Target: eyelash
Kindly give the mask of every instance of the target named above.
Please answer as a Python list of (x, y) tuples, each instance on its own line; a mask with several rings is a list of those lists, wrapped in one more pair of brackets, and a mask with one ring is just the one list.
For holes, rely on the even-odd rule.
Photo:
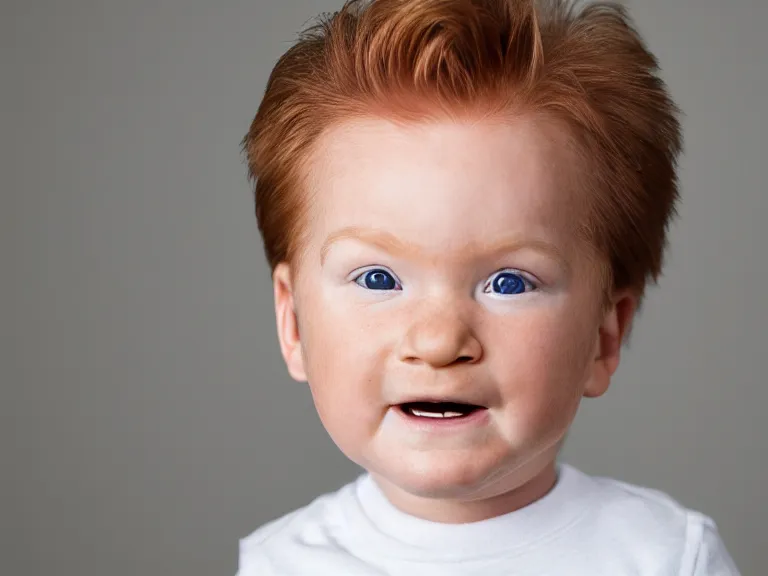
[[(356, 274), (352, 279), (358, 286), (369, 291), (379, 291), (383, 292), (398, 291), (402, 291), (402, 287), (399, 283), (394, 273), (383, 267), (370, 267)], [(494, 273), (484, 284), (483, 289), (483, 293), (487, 293), (488, 288), (492, 286), (494, 279), (499, 275), (503, 273), (507, 273), (515, 275), (519, 277), (523, 280), (525, 288), (524, 292), (509, 295), (490, 293), (496, 296), (515, 296), (532, 291), (539, 290), (539, 285), (537, 281), (531, 279), (529, 275), (520, 270), (512, 268), (505, 268)], [(358, 281), (367, 274), (376, 271), (384, 272), (392, 277), (399, 289), (389, 290), (374, 290), (360, 284)]]

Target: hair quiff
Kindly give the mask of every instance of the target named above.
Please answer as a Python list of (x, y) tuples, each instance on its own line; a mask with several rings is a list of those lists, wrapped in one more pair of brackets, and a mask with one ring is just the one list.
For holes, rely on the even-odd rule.
[(631, 288), (641, 297), (648, 279), (656, 281), (661, 271), (667, 228), (678, 197), (676, 166), (682, 143), (678, 111), (658, 73), (658, 62), (646, 47), (622, 5), (610, 2), (579, 3), (567, 0), (350, 0), (337, 12), (321, 16), (278, 61), (268, 81), (264, 98), (243, 142), (251, 179), (255, 181), (255, 211), (270, 268), (283, 261), (294, 263), (302, 242), (301, 232), (310, 200), (305, 193), (306, 167), (315, 142), (333, 125), (353, 117), (377, 115), (407, 121), (477, 114), (547, 114), (567, 126), (584, 161), (585, 189), (589, 213), (581, 229), (604, 262), (612, 289)]

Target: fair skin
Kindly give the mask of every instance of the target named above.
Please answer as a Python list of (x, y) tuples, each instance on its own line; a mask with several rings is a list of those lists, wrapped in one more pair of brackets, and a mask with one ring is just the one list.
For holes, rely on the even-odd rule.
[[(273, 274), (278, 333), (282, 353), (292, 378), (308, 382), (322, 423), (343, 454), (370, 472), (393, 505), (410, 514), (439, 522), (473, 522), (514, 511), (544, 496), (556, 481), (555, 458), (582, 398), (603, 395), (618, 364), (621, 340), (631, 320), (636, 302), (630, 293), (616, 293), (606, 307), (601, 297), (598, 268), (575, 232), (585, 204), (577, 186), (576, 159), (559, 124), (537, 120), (432, 121), (404, 126), (379, 118), (349, 120), (324, 134), (308, 167), (311, 207), (301, 259), (292, 268), (283, 262)], [(409, 401), (459, 401), (461, 410), (434, 409), (442, 415), (415, 411)]]

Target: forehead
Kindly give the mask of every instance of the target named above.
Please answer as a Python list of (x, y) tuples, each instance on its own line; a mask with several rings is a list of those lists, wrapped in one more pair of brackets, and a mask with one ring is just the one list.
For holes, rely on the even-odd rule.
[(347, 121), (332, 128), (319, 141), (310, 164), (309, 181), (312, 236), (316, 242), (340, 229), (351, 227), (380, 229), (445, 255), (470, 245), (484, 243), (496, 236), (517, 235), (526, 239), (565, 243), (574, 232), (575, 216), (580, 206), (574, 185), (577, 157), (570, 146), (567, 132), (555, 122), (528, 118), (469, 121), (433, 121), (416, 124), (399, 124), (382, 118), (366, 118)]

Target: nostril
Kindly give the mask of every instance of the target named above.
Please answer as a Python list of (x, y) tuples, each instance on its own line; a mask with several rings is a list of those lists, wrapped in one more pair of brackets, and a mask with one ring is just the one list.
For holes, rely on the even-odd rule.
[(459, 363), (467, 363), (473, 361), (473, 357), (469, 356), (462, 356), (457, 359), (458, 364)]

